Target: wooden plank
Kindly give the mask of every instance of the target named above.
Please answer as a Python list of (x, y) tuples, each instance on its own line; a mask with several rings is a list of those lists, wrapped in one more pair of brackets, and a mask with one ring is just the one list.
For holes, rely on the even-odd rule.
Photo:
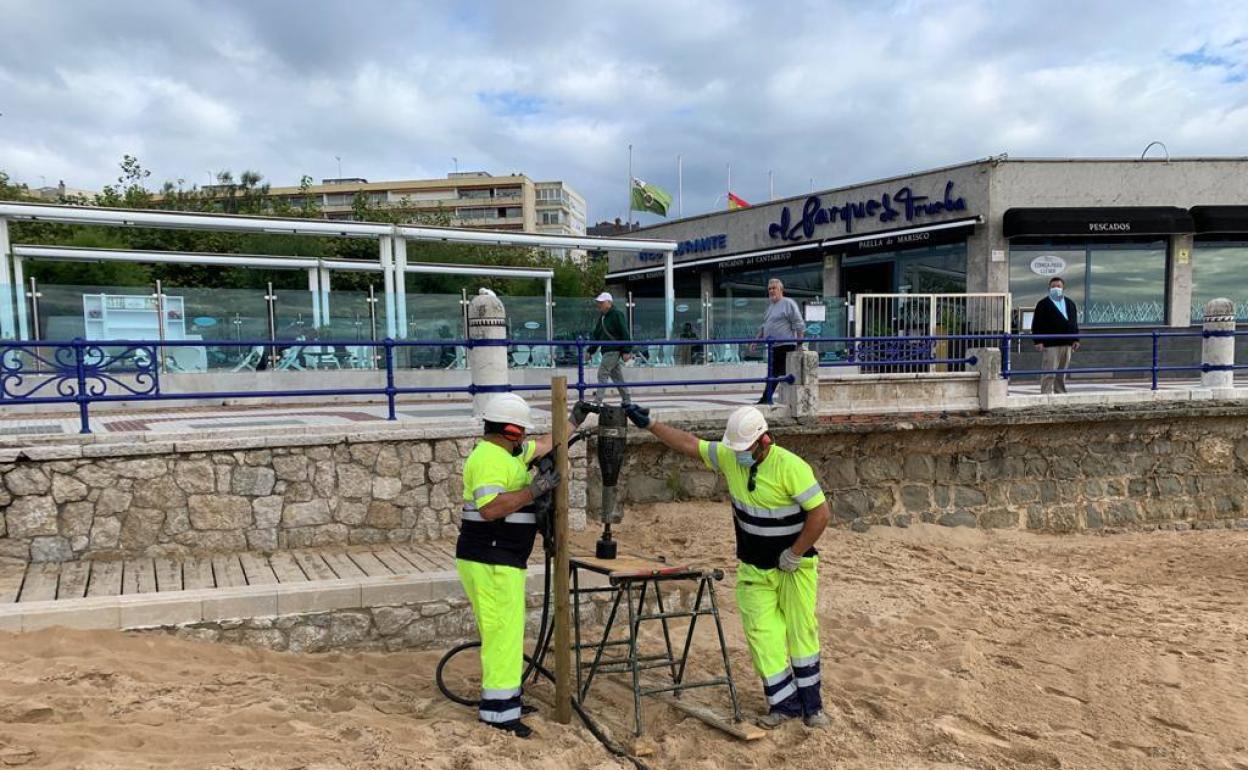
[(217, 587), (243, 587), (247, 585), (246, 577), (241, 565), (237, 554), (217, 554), (212, 556), (212, 565)]
[(365, 577), (366, 573), (362, 570), (343, 553), (339, 552), (322, 553), (322, 555), (325, 561), (339, 578), (348, 578)]
[(211, 559), (206, 557), (189, 557), (183, 565), (183, 583), (185, 590), (199, 590), (216, 588), (216, 584)]
[(182, 564), (167, 558), (159, 558), (154, 560), (154, 567), (156, 576), (157, 588), (159, 592), (171, 592), (183, 590), (183, 571)]
[(60, 563), (41, 563), (29, 565), (25, 582), (20, 599), (21, 602), (44, 601), (51, 601), (56, 599), (60, 568)]
[(396, 573), (392, 571), (371, 552), (361, 551), (348, 553), (347, 556), (368, 576), (391, 576)]
[(407, 560), (400, 555), (391, 548), (381, 548), (373, 552), (375, 557), (384, 564), (395, 574), (415, 574), (424, 571)]
[(426, 564), (429, 571), (443, 571), (454, 568), (454, 562), (442, 552), (413, 545), (394, 546), (396, 551), (415, 564)]
[(278, 580), (267, 559), (252, 552), (245, 552), (239, 555), (248, 585), (269, 585), (276, 584)]
[(77, 561), (63, 564), (57, 592), (57, 599), (72, 599), (83, 598), (86, 593), (91, 567), (91, 561)]
[(269, 557), (270, 565), (281, 584), (306, 582), (308, 578), (293, 555), (288, 552), (276, 552)]
[(128, 560), (124, 562), (122, 584), (124, 595), (152, 593), (157, 592), (157, 586), (153, 559), (144, 559)]
[(0, 604), (5, 604), (17, 602), (24, 581), (26, 569), (24, 566), (13, 565), (9, 566), (0, 566)]
[(745, 721), (737, 723), (728, 718), (719, 715), (705, 707), (683, 702), (665, 694), (651, 696), (674, 709), (696, 718), (713, 727), (741, 740), (750, 741), (761, 739), (766, 734), (764, 730), (756, 725)]
[(122, 579), (124, 564), (120, 561), (94, 561), (92, 565), (86, 597), (117, 596), (122, 593)]
[(297, 551), (292, 554), (304, 572), (310, 580), (337, 580), (337, 575), (325, 561), (322, 555), (314, 552)]

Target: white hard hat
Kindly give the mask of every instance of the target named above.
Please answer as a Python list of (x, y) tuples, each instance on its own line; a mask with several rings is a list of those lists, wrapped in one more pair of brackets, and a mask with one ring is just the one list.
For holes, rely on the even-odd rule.
[(483, 411), (482, 416), (483, 420), (496, 423), (517, 425), (531, 431), (534, 427), (532, 420), (530, 407), (524, 399), (514, 393), (503, 393), (495, 396), (488, 402)]
[(737, 409), (729, 416), (723, 436), (722, 442), (731, 449), (735, 451), (744, 451), (749, 449), (768, 429), (765, 417), (759, 410), (752, 406), (744, 406)]
[(610, 293), (604, 291), (598, 295), (595, 299), (596, 302), (613, 302), (613, 298)]

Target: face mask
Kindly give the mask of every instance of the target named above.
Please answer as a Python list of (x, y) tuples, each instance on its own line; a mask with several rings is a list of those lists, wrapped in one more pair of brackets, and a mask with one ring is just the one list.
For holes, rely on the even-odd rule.
[(752, 451), (747, 450), (745, 451), (735, 451), (736, 462), (743, 467), (748, 467), (755, 464), (755, 459)]
[(1060, 287), (1049, 287), (1049, 295), (1052, 300), (1056, 301), (1061, 299), (1063, 295), (1063, 289)]

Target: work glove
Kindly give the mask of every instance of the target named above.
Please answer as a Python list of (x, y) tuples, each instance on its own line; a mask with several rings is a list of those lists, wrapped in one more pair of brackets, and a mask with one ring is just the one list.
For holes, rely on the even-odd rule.
[(787, 573), (793, 573), (800, 567), (801, 561), (801, 557), (794, 553), (791, 548), (787, 548), (780, 554), (778, 568)]
[(572, 410), (571, 417), (571, 422), (577, 426), (581, 425), (591, 411), (591, 405), (583, 401), (577, 401)]
[(536, 500), (553, 490), (560, 483), (560, 474), (556, 471), (552, 469), (537, 474), (533, 479), (528, 488), (534, 500)]
[(642, 429), (646, 429), (653, 423), (649, 410), (634, 403), (629, 403), (624, 407), (626, 415), (635, 426)]

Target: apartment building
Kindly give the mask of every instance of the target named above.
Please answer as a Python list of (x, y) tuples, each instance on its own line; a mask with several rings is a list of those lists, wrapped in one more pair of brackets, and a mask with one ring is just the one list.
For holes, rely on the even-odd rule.
[(298, 187), (276, 187), (269, 189), (272, 196), (285, 198), (294, 206), (302, 205), (305, 193), (315, 196), (324, 216), (330, 219), (351, 219), (355, 195), (363, 193), (373, 205), (384, 205), (415, 213), (447, 214), (450, 226), (511, 230), (548, 234), (586, 235), (587, 210), (584, 198), (563, 182), (538, 182), (522, 174), (498, 176), (479, 171), (452, 173), (443, 179), (370, 182), (361, 178), (325, 179), (305, 191)]

